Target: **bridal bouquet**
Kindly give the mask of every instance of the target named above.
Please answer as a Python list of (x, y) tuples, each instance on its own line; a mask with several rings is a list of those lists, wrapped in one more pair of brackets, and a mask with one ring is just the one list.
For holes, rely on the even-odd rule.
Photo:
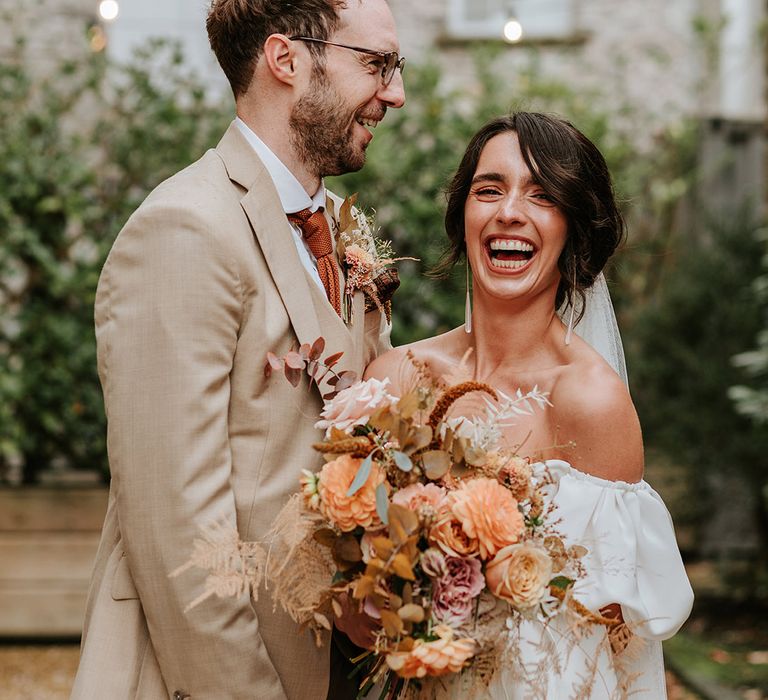
[[(269, 354), (266, 372), (282, 372), (295, 385), (304, 371), (318, 383), (324, 376), (335, 389), (326, 398), (317, 427), (324, 431), (324, 440), (313, 446), (326, 460), (318, 473), (304, 471), (299, 488), (277, 518), (265, 543), (243, 543), (234, 532), (221, 530), (196, 543), (196, 554), (188, 564), (209, 569), (208, 589), (195, 604), (210, 594), (236, 595), (248, 590), (255, 596), (264, 580), (275, 601), (299, 623), (315, 631), (319, 642), (333, 624), (366, 647), (357, 661), (361, 697), (376, 685), (382, 697), (428, 696), (446, 675), (462, 673), (464, 688), (484, 689), (507, 654), (515, 654), (508, 623), (515, 615), (546, 620), (567, 610), (586, 623), (611, 623), (581, 606), (570, 594), (575, 581), (583, 574), (583, 546), (566, 547), (555, 528), (553, 511), (545, 505), (544, 491), (550, 482), (546, 474), (536, 476), (529, 462), (502, 446), (502, 427), (519, 416), (548, 406), (547, 395), (536, 389), (509, 397), (480, 382), (462, 381), (452, 387), (433, 380), (426, 369), (411, 358), (416, 375), (411, 388), (400, 397), (389, 394), (389, 380), (354, 381), (350, 373), (334, 374), (339, 354), (320, 360), (325, 344), (321, 339), (281, 358)], [(455, 402), (473, 391), (483, 396), (484, 415), (472, 419), (448, 417)]]

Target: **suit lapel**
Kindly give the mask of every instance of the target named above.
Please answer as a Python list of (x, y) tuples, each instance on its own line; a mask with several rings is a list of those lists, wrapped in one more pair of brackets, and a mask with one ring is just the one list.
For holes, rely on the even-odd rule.
[[(240, 203), (249, 221), (295, 332), (300, 343), (313, 343), (320, 335), (326, 339), (326, 354), (341, 352), (345, 353), (336, 370), (347, 369), (361, 373), (361, 356), (351, 333), (305, 270), (299, 258), (286, 216), (270, 175), (237, 126), (233, 122), (217, 147), (231, 180), (247, 190)], [(318, 388), (325, 394), (329, 388), (325, 382)]]

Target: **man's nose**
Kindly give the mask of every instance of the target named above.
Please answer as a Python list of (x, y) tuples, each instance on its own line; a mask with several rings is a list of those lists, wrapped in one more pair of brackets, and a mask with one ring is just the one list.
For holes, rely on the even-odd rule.
[(402, 107), (405, 102), (405, 93), (402, 75), (400, 71), (396, 70), (389, 84), (385, 86), (383, 84), (378, 93), (378, 98), (389, 107), (398, 108)]

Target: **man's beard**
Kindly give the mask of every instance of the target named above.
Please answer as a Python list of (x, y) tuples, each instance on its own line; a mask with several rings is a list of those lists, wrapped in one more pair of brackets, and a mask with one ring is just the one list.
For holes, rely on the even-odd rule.
[(355, 148), (352, 135), (348, 128), (351, 116), (341, 97), (327, 79), (324, 73), (315, 71), (309, 88), (293, 107), (289, 121), (291, 143), (298, 156), (312, 172), (320, 177), (343, 174), (360, 170), (365, 162), (365, 148)]

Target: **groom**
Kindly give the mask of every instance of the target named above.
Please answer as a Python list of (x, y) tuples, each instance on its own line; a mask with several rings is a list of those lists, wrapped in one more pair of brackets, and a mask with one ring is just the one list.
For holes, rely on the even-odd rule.
[[(261, 593), (259, 600), (212, 598), (185, 614), (184, 607), (204, 590), (204, 576), (189, 572), (175, 579), (167, 575), (186, 560), (201, 524), (236, 521), (242, 539), (260, 540), (289, 495), (297, 490), (300, 470), (315, 463), (313, 425), (322, 405), (319, 391), (295, 390), (285, 381), (264, 378), (265, 355), (325, 336), (329, 353), (343, 351), (345, 368), (358, 372), (388, 344), (388, 324), (379, 310), (367, 311), (362, 292), (355, 292), (353, 324), (341, 319), (342, 272), (330, 238), (339, 198), (326, 197), (322, 177), (361, 169), (373, 129), (389, 107), (402, 107), (404, 96), (395, 24), (385, 0), (214, 0), (206, 23), (211, 45), (234, 91), (238, 116), (215, 149), (158, 187), (136, 211), (117, 238), (100, 278), (95, 311), (99, 366), (108, 420), (108, 444), (112, 478), (108, 510), (89, 595), (80, 663), (72, 697), (81, 700), (108, 698), (223, 700), (325, 699), (329, 682), (329, 639), (321, 650)], [(330, 697), (343, 697), (332, 686)]]

